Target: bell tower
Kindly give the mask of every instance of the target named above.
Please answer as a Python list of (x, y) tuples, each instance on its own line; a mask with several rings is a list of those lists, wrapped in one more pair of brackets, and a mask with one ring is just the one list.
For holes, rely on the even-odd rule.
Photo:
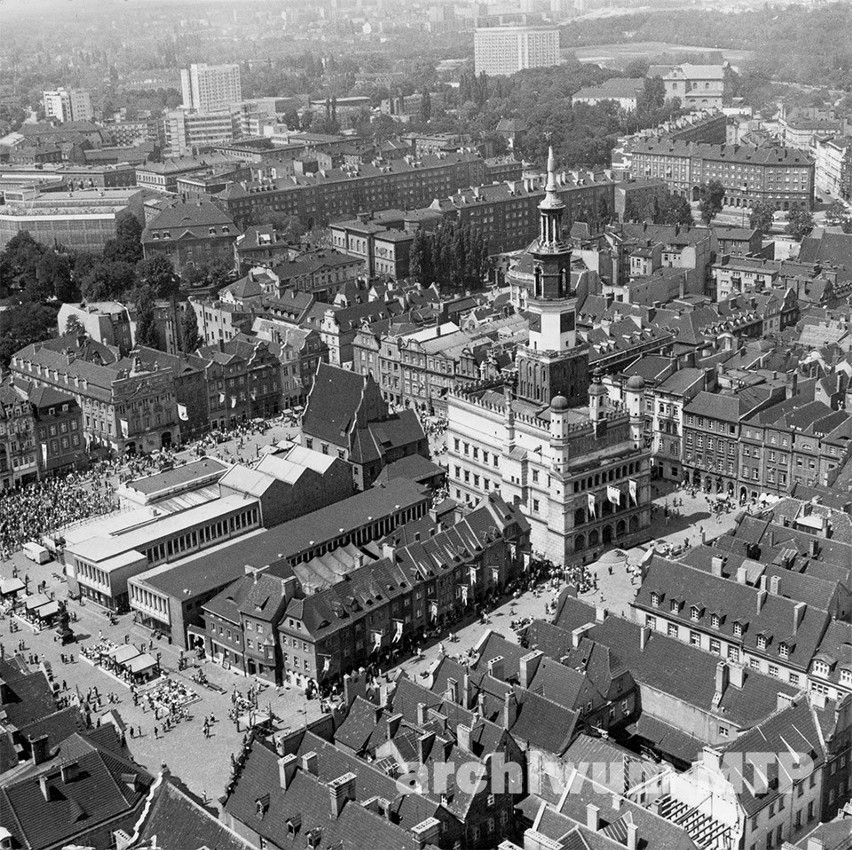
[(576, 295), (571, 286), (571, 247), (562, 239), (562, 222), (565, 205), (559, 197), (554, 153), (551, 146), (548, 156), (545, 196), (539, 205), (539, 236), (527, 250), (533, 265), (533, 285), (527, 304), (530, 320), (529, 344), (518, 354), (518, 396), (534, 403), (549, 404), (555, 395), (563, 395), (571, 406), (585, 403), (588, 384), (588, 366), (585, 345), (577, 343), (576, 324)]

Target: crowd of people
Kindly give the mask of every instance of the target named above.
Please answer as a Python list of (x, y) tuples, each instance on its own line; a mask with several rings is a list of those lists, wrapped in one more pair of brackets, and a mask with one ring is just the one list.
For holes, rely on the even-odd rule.
[(76, 472), (60, 477), (51, 477), (3, 492), (0, 496), (0, 550), (4, 559), (8, 559), (27, 542), (40, 540), (44, 535), (79, 521), (111, 512), (117, 508), (118, 502), (108, 477), (101, 468), (101, 463), (86, 472)]

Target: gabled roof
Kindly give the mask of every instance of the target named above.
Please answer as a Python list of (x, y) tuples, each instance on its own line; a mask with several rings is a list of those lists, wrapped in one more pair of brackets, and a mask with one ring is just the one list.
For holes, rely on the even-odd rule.
[[(36, 849), (72, 843), (75, 837), (91, 829), (94, 824), (132, 813), (143, 800), (153, 778), (140, 766), (120, 754), (118, 750), (104, 745), (94, 736), (75, 733), (61, 743), (57, 757), (36, 767), (24, 778), (17, 778), (0, 788), (0, 821), (13, 835), (19, 846)], [(76, 766), (76, 773), (60, 772), (60, 765)]]

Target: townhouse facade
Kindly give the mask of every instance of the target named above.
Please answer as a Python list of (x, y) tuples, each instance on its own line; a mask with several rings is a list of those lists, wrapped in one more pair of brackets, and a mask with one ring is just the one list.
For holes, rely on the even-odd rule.
[(813, 209), (815, 161), (808, 155), (795, 149), (776, 147), (757, 147), (746, 145), (717, 145), (656, 139), (638, 142), (632, 153), (632, 171), (637, 178), (660, 178), (665, 180), (671, 191), (692, 201), (699, 199), (701, 185), (713, 180), (719, 180), (727, 190), (722, 204), (734, 207), (750, 207), (761, 200), (778, 210)]

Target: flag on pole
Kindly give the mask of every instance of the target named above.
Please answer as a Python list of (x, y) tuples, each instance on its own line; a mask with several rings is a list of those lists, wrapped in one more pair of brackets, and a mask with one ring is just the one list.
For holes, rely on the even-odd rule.
[(629, 483), (629, 495), (635, 505), (638, 501), (638, 486), (636, 480), (630, 479), (628, 483)]
[(592, 517), (596, 517), (596, 504), (595, 495), (590, 492), (587, 496), (587, 502), (589, 514)]
[(616, 487), (608, 484), (607, 489), (607, 497), (610, 502), (616, 506), (620, 506), (621, 495), (621, 491)]
[(393, 643), (397, 643), (401, 640), (403, 632), (403, 621), (399, 620), (394, 620), (395, 628), (395, 632), (392, 641)]
[(128, 437), (129, 429), (129, 425), (127, 419), (121, 419), (120, 422), (121, 432), (123, 437), (126, 438)]
[(188, 413), (186, 405), (182, 404), (178, 404), (177, 406), (179, 418), (183, 421), (188, 421)]

